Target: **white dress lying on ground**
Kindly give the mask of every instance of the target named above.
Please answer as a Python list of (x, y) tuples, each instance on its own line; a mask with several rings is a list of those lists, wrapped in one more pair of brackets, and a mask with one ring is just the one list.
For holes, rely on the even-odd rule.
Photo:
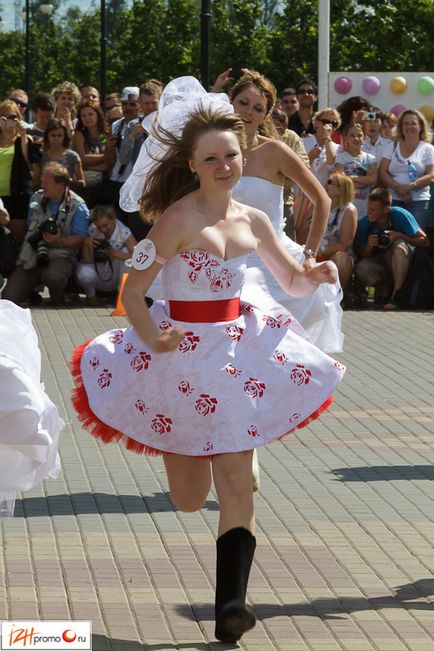
[(30, 311), (25, 310), (6, 300), (0, 300), (0, 503), (0, 517), (13, 515), (16, 491), (24, 491), (29, 490), (46, 478), (57, 476), (60, 466), (58, 451), (59, 435), (65, 423), (59, 416), (57, 409), (46, 394), (40, 381), (41, 365), (41, 356), (36, 333), (32, 325)]
[[(269, 270), (256, 254), (250, 254), (247, 263), (248, 267), (241, 296), (243, 300), (265, 309), (277, 301), (295, 316), (309, 336), (310, 340), (320, 349), (329, 353), (341, 352), (343, 344), (342, 321), (343, 312), (340, 303), (342, 299), (342, 290), (338, 281), (334, 284), (321, 284), (315, 292), (306, 298), (295, 298), (287, 295)], [(238, 201), (261, 210), (267, 214), (283, 246), (301, 265), (304, 261), (303, 247), (289, 238), (284, 232), (283, 187), (260, 177), (242, 176), (233, 190), (232, 197)]]

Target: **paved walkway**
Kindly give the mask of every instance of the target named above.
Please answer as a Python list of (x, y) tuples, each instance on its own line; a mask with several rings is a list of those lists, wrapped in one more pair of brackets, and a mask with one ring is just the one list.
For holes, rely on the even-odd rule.
[[(248, 594), (258, 617), (257, 627), (243, 638), (241, 647), (247, 651), (432, 651), (434, 647), (434, 410), (433, 406), (434, 314), (345, 312), (346, 347), (341, 359), (349, 369), (331, 410), (311, 426), (291, 438), (261, 450), (262, 488), (256, 497), (258, 546)], [(73, 347), (97, 333), (126, 322), (123, 318), (111, 318), (106, 308), (65, 310), (34, 309), (33, 314), (43, 352), (44, 379), (49, 394), (69, 421), (61, 439), (62, 475), (18, 500), (15, 518), (1, 522), (0, 591), (0, 619), (92, 619), (94, 651), (204, 651), (234, 648), (213, 640), (214, 543), (218, 512), (213, 493), (200, 513), (184, 514), (175, 511), (170, 502), (161, 458), (141, 458), (115, 445), (103, 446), (82, 431), (69, 404), (71, 381), (66, 365)]]

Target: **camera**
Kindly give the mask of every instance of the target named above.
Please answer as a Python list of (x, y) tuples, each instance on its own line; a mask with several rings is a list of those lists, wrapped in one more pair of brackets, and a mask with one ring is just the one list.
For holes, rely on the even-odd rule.
[(362, 118), (365, 121), (374, 121), (377, 119), (376, 114), (375, 112), (364, 112)]
[(387, 249), (391, 242), (389, 233), (384, 230), (380, 229), (374, 225), (369, 230), (368, 235), (373, 235), (371, 234), (377, 235), (377, 247), (375, 248), (382, 249)]
[(56, 220), (52, 217), (39, 224), (35, 232), (28, 238), (28, 242), (37, 253), (37, 264), (41, 267), (46, 267), (49, 263), (49, 254), (47, 245), (42, 236), (45, 233), (56, 235), (58, 231), (58, 226)]
[(107, 251), (110, 247), (110, 243), (108, 239), (104, 239), (98, 244), (94, 250), (94, 263), (103, 263), (107, 261), (110, 257)]
[(238, 81), (243, 75), (244, 73), (241, 67), (237, 66), (233, 66), (231, 69), (231, 77), (235, 80), (233, 81)]

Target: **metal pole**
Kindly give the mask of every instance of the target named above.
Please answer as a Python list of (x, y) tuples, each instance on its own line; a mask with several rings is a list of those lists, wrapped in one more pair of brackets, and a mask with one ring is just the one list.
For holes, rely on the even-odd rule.
[(201, 78), (202, 84), (207, 91), (209, 87), (209, 44), (210, 22), (211, 17), (210, 8), (210, 0), (201, 0)]
[(26, 0), (25, 3), (25, 72), (24, 89), (30, 99), (31, 70), (30, 72), (30, 0)]
[(325, 108), (329, 105), (328, 96), (329, 77), (330, 67), (329, 59), (330, 41), (330, 4), (329, 0), (319, 0), (318, 11), (318, 108), (321, 109)]
[(104, 108), (106, 92), (106, 59), (107, 37), (106, 5), (104, 0), (100, 0), (100, 21), (101, 29), (100, 52), (100, 89), (101, 103)]

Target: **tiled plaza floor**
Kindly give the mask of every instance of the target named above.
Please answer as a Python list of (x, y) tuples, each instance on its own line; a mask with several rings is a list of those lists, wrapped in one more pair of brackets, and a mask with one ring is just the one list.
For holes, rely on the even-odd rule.
[[(259, 450), (263, 486), (256, 496), (258, 546), (247, 595), (257, 614), (257, 627), (243, 638), (241, 647), (247, 651), (434, 651), (434, 389), (434, 314), (345, 312), (345, 353), (336, 357), (349, 367), (332, 408), (318, 421), (284, 441)], [(48, 392), (68, 423), (61, 440), (62, 474), (17, 501), (16, 516), (1, 522), (0, 589), (0, 620), (92, 619), (94, 651), (204, 651), (234, 648), (213, 640), (213, 595), (216, 531), (218, 512), (213, 493), (201, 512), (181, 514), (171, 506), (161, 459), (139, 457), (115, 445), (103, 446), (82, 431), (68, 402), (72, 382), (66, 365), (73, 347), (100, 331), (127, 323), (124, 318), (111, 318), (108, 308), (63, 310), (36, 309), (32, 312), (43, 355), (43, 377)]]

